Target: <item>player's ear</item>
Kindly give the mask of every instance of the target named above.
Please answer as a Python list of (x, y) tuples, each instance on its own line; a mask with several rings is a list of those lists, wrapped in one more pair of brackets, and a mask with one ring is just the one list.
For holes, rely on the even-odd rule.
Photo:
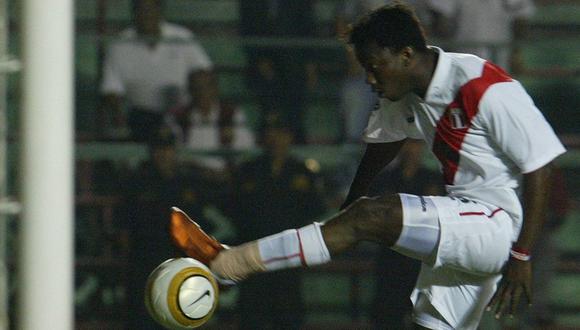
[(402, 48), (400, 52), (399, 51), (399, 56), (404, 66), (407, 67), (411, 63), (411, 59), (413, 58), (415, 54), (415, 50), (411, 47), (409, 46), (405, 46), (407, 47)]

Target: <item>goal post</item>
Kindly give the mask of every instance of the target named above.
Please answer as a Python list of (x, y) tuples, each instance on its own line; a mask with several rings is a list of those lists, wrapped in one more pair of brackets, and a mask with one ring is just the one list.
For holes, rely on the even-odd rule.
[(74, 9), (72, 0), (54, 0), (48, 1), (24, 0), (22, 4), (21, 31), (22, 59), (22, 80), (19, 184), (22, 209), (19, 226), (18, 265), (17, 273), (18, 297), (17, 329), (72, 329), (74, 320), (73, 303), (74, 277), (73, 177), (74, 130), (73, 119), (73, 33), (73, 19)]

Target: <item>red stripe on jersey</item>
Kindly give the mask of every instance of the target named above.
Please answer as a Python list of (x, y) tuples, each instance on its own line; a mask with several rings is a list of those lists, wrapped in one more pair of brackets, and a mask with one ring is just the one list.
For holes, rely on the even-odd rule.
[(498, 83), (511, 81), (513, 79), (500, 68), (487, 61), (484, 65), (481, 76), (471, 80), (461, 87), (455, 98), (447, 107), (437, 124), (432, 150), (442, 165), (445, 183), (449, 185), (453, 185), (455, 176), (459, 166), (460, 152), (463, 141), (479, 109), (478, 106), (483, 95), (491, 85)]
[(488, 215), (483, 212), (462, 212), (458, 214), (461, 216), (479, 216), (483, 215), (489, 218), (493, 218), (497, 212), (502, 211), (504, 210), (501, 208), (499, 208), (495, 210), (489, 215)]

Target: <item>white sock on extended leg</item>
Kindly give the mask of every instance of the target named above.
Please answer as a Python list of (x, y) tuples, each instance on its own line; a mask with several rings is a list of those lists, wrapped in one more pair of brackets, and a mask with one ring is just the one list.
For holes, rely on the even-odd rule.
[(263, 264), (268, 271), (301, 266), (312, 266), (328, 262), (330, 259), (330, 254), (326, 245), (323, 240), (320, 228), (321, 224), (316, 222), (301, 228), (289, 230), (270, 236), (258, 240), (259, 249)]
[(312, 266), (328, 262), (331, 258), (327, 247), (324, 242), (320, 228), (321, 224), (316, 222), (298, 229), (292, 229), (276, 234), (223, 251), (212, 261), (210, 268), (215, 274), (225, 279), (237, 281), (242, 280), (253, 273), (267, 271), (304, 266)]

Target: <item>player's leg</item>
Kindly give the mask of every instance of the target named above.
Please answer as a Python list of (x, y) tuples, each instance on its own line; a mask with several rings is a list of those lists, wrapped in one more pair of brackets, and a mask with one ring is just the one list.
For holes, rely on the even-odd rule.
[[(403, 254), (424, 261), (432, 255), (438, 241), (437, 213), (434, 207), (421, 197), (408, 195), (389, 195), (372, 198), (362, 198), (323, 224), (316, 223), (297, 229), (292, 229), (223, 251), (211, 262), (210, 267), (218, 276), (236, 281), (244, 279), (253, 273), (302, 266), (312, 266), (328, 262), (332, 257), (352, 248), (362, 241), (370, 241), (386, 245)], [(403, 218), (403, 204), (408, 214), (425, 213), (409, 218), (412, 223), (404, 223)]]
[[(440, 234), (438, 209), (430, 198), (404, 194), (371, 199), (362, 199), (353, 204), (353, 210), (348, 209), (321, 227), (324, 239), (331, 253), (338, 253), (347, 250), (360, 241), (371, 241), (385, 244), (401, 254), (424, 262), (431, 265), (435, 262), (436, 252)], [(443, 316), (432, 306), (427, 298), (422, 295), (414, 309), (413, 329), (452, 329)], [(399, 281), (393, 277), (392, 281)]]
[[(350, 249), (361, 241), (372, 241), (386, 245), (403, 254), (428, 263), (432, 262), (439, 239), (438, 212), (430, 198), (403, 194), (369, 198), (362, 198), (323, 224), (315, 223), (296, 230), (289, 230), (229, 249), (223, 250), (209, 249), (212, 254), (216, 253), (218, 257), (209, 256), (211, 270), (221, 277), (232, 280), (241, 280), (254, 273), (292, 267), (311, 266), (329, 261), (331, 257)], [(205, 235), (187, 235), (193, 238), (192, 244), (206, 245), (209, 238)], [(187, 249), (183, 251), (204, 251), (204, 248)], [(198, 226), (189, 226), (193, 230), (199, 230)]]
[(345, 251), (349, 250), (361, 241), (370, 241), (380, 243), (389, 246), (393, 246), (399, 237), (402, 229), (402, 209), (400, 200), (398, 195), (388, 195), (384, 196), (370, 198), (364, 197), (359, 199), (347, 208), (326, 222), (321, 228), (322, 236), (331, 256), (338, 255)]
[(433, 258), (424, 263), (412, 296), (414, 307), (414, 322), (428, 328), (445, 329), (459, 328), (464, 329), (476, 329), (484, 309), (493, 294), (503, 266), (508, 257), (510, 243), (513, 236), (512, 226), (513, 222), (508, 213), (494, 205), (465, 198), (449, 197), (430, 197), (425, 199), (434, 204), (439, 215), (440, 236), (437, 251)]
[(349, 249), (361, 241), (370, 241), (385, 245), (406, 256), (426, 262), (433, 257), (439, 238), (439, 226), (437, 209), (430, 198), (406, 194), (398, 194), (372, 198), (362, 198), (334, 218), (330, 220), (321, 228), (325, 242), (332, 254), (338, 254)]
[(303, 266), (312, 266), (328, 262), (331, 258), (353, 247), (359, 242), (365, 240), (377, 242), (392, 246), (397, 239), (401, 231), (402, 213), (399, 197), (395, 195), (372, 198), (362, 198), (323, 224), (316, 223), (297, 229), (292, 229), (235, 247), (222, 251), (218, 255), (210, 264), (210, 268), (217, 276), (236, 281), (242, 280), (253, 273)]

